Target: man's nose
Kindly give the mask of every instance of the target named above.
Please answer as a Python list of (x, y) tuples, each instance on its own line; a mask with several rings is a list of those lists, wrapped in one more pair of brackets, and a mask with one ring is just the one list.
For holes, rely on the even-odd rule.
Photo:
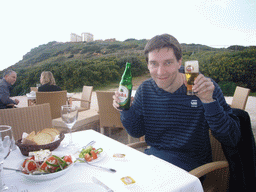
[(158, 76), (159, 75), (165, 74), (166, 70), (164, 66), (159, 66), (157, 72)]

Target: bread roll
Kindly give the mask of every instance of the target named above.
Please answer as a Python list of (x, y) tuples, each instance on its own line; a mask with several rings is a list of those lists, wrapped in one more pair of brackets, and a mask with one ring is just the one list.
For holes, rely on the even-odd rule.
[(22, 143), (24, 144), (33, 145), (43, 145), (48, 144), (54, 141), (56, 136), (60, 134), (59, 130), (58, 130), (55, 128), (46, 128), (36, 134), (35, 131), (33, 131), (25, 138), (24, 138)]
[(38, 145), (43, 145), (51, 143), (53, 140), (52, 134), (51, 136), (49, 133), (40, 132), (38, 133), (33, 137), (33, 141)]
[(60, 134), (58, 130), (54, 128), (48, 128), (44, 129), (40, 132), (49, 133), (51, 136), (52, 134), (52, 136), (54, 140), (56, 136)]

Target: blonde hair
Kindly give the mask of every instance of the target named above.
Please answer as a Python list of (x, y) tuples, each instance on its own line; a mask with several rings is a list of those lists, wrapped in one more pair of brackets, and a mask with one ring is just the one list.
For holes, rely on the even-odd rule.
[(49, 71), (43, 71), (41, 74), (41, 83), (42, 85), (47, 84), (52, 85), (56, 85), (56, 84), (53, 74)]

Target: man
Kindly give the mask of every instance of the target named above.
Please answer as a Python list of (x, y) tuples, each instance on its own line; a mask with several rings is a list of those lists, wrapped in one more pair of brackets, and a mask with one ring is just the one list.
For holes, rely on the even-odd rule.
[(16, 72), (12, 70), (8, 70), (4, 73), (3, 77), (4, 78), (0, 80), (0, 109), (4, 109), (7, 108), (12, 107), (19, 104), (19, 100), (17, 99), (14, 100), (10, 99), (10, 91), (11, 85), (12, 85), (16, 82), (17, 76)]
[[(219, 86), (212, 80), (201, 74), (197, 77), (194, 83), (193, 89), (196, 95), (192, 96), (186, 95), (186, 85), (185, 74), (178, 72), (182, 65), (182, 53), (180, 44), (172, 35), (164, 34), (152, 38), (147, 44), (144, 49), (149, 71), (152, 77), (141, 84), (137, 91), (133, 102), (129, 110), (121, 111), (121, 120), (128, 133), (132, 136), (137, 138), (145, 135), (145, 141), (151, 147), (145, 150), (145, 153), (154, 155), (180, 167), (188, 171), (212, 161), (209, 134), (209, 129), (211, 129), (212, 133), (221, 143), (231, 146), (235, 146), (240, 139), (239, 121), (237, 117), (233, 115), (232, 110), (226, 102)], [(121, 94), (117, 91), (113, 97), (113, 106), (117, 109), (120, 101), (118, 98)]]

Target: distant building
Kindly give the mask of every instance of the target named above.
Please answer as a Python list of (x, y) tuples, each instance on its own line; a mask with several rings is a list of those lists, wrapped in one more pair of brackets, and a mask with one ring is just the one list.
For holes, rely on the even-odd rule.
[(70, 36), (70, 41), (73, 42), (81, 42), (82, 40), (82, 36), (80, 36), (74, 33), (71, 33)]
[(89, 33), (82, 33), (81, 36), (78, 35), (74, 33), (71, 33), (70, 36), (70, 41), (73, 42), (83, 42), (81, 41), (92, 42), (93, 40), (93, 34)]
[(90, 42), (94, 41), (93, 40), (93, 34), (89, 33), (85, 33), (85, 32), (81, 34), (83, 41)]

